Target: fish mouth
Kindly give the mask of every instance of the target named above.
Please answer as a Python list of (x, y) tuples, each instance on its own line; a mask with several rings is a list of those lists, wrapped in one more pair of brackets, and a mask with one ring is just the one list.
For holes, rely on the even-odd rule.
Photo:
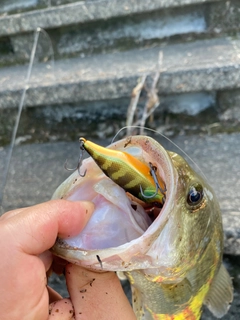
[(72, 200), (89, 200), (94, 202), (96, 208), (90, 220), (85, 228), (78, 236), (68, 239), (58, 239), (52, 249), (53, 253), (71, 262), (94, 270), (123, 271), (128, 271), (136, 269), (144, 269), (156, 267), (156, 259), (151, 256), (151, 252), (156, 246), (160, 235), (169, 218), (169, 215), (174, 205), (174, 199), (176, 191), (177, 174), (172, 162), (171, 158), (166, 150), (152, 138), (144, 136), (134, 136), (118, 141), (109, 146), (109, 148), (126, 152), (131, 154), (146, 164), (152, 163), (156, 168), (158, 175), (166, 186), (166, 198), (163, 206), (157, 206), (154, 204), (147, 204), (137, 198), (126, 192), (103, 174), (91, 158), (86, 159), (83, 163), (82, 170), (87, 172), (85, 177), (80, 177), (77, 172), (73, 173), (56, 191), (53, 196), (53, 199), (62, 198)]

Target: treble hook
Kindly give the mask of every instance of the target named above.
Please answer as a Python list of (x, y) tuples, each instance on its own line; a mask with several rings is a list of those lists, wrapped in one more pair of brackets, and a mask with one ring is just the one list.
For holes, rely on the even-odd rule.
[(165, 201), (165, 193), (167, 190), (165, 185), (164, 191), (161, 187), (159, 183), (157, 178), (156, 173), (157, 168), (150, 162), (149, 163), (150, 169), (150, 173), (153, 178), (155, 185), (156, 189), (154, 194), (149, 196), (148, 196), (143, 193), (142, 187), (140, 184), (140, 191), (143, 198), (149, 199), (154, 198), (158, 193), (158, 189), (164, 195), (163, 200), (164, 203)]
[(83, 174), (80, 172), (80, 168), (82, 163), (83, 155), (85, 150), (84, 147), (84, 143), (81, 139), (81, 138), (79, 139), (80, 147), (79, 145), (80, 150), (78, 162), (77, 166), (74, 168), (68, 168), (67, 165), (67, 159), (64, 165), (64, 168), (68, 171), (73, 171), (78, 170), (79, 175), (82, 177), (84, 177), (86, 174), (87, 170), (86, 168)]

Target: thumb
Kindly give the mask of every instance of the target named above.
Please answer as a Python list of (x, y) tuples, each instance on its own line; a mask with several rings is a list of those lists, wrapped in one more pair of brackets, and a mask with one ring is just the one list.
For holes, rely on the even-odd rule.
[(65, 238), (78, 234), (84, 227), (88, 221), (94, 209), (94, 205), (90, 202), (75, 202), (64, 200), (53, 200), (38, 205), (26, 208), (20, 212), (0, 222), (2, 225), (2, 232), (7, 233), (5, 238), (7, 238), (18, 246), (24, 252), (28, 254), (38, 255), (52, 247), (56, 240), (57, 236)]
[(113, 319), (118, 320), (122, 319), (129, 320), (136, 320), (135, 316), (128, 300), (125, 295), (120, 282), (117, 276), (114, 272), (103, 272), (105, 273), (94, 272), (73, 264), (68, 264), (66, 267), (66, 278), (68, 290), (74, 307), (76, 320), (79, 319), (94, 320), (98, 319), (111, 320)]

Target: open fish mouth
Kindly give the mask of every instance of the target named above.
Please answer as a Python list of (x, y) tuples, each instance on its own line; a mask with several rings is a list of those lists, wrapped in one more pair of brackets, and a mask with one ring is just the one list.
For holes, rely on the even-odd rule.
[[(84, 148), (91, 156), (82, 163), (80, 174), (86, 172), (85, 176), (79, 175), (78, 169), (54, 192), (53, 199), (62, 198), (74, 201), (81, 200), (91, 200), (95, 205), (94, 213), (82, 232), (75, 237), (67, 239), (57, 239), (52, 252), (66, 260), (92, 270), (105, 271), (122, 271), (130, 282), (133, 292), (133, 309), (138, 319), (200, 319), (202, 303), (205, 303), (213, 314), (220, 317), (226, 313), (233, 296), (231, 279), (223, 265), (221, 265), (223, 249), (223, 233), (220, 207), (213, 190), (203, 178), (196, 173), (179, 154), (166, 150), (152, 138), (144, 136), (133, 136), (111, 144), (107, 149), (93, 144), (84, 139), (80, 139)], [(131, 171), (129, 166), (122, 171), (126, 159), (136, 167), (141, 166), (141, 171), (137, 170), (122, 181), (125, 173)], [(144, 185), (144, 177), (150, 173), (154, 179)], [(130, 180), (138, 181), (133, 187)], [(140, 179), (135, 179), (134, 174)]]
[(173, 207), (176, 190), (175, 186), (177, 177), (172, 161), (167, 151), (153, 139), (149, 137), (138, 136), (134, 136), (116, 142), (109, 146), (110, 149), (122, 151), (130, 154), (146, 164), (152, 163), (155, 167), (159, 177), (166, 187), (166, 197), (163, 206), (159, 207), (154, 204), (147, 204), (127, 192), (106, 176), (91, 158), (84, 160), (80, 169), (87, 174), (82, 178), (76, 170), (56, 191), (53, 196), (53, 199), (62, 198), (74, 201), (85, 200), (92, 201), (95, 205), (95, 210), (90, 220), (84, 229), (79, 235), (69, 239), (58, 239), (53, 248), (53, 252), (71, 262), (93, 269), (103, 269), (111, 271), (125, 271), (137, 269), (155, 268), (159, 266), (156, 258), (155, 249), (161, 233), (169, 217), (169, 213)]

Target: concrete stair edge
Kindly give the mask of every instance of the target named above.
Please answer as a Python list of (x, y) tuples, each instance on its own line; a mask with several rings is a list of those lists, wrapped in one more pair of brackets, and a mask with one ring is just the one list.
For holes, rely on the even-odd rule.
[[(139, 78), (143, 74), (151, 75), (155, 73), (158, 60), (159, 50), (163, 51), (163, 62), (158, 89), (159, 93), (166, 95), (190, 92), (213, 91), (238, 88), (240, 84), (240, 58), (236, 51), (236, 47), (240, 46), (240, 40), (233, 40), (227, 38), (199, 41), (191, 43), (166, 46), (165, 48), (158, 47), (119, 53), (98, 55), (82, 59), (77, 58), (55, 61), (54, 78), (52, 70), (46, 69), (46, 65), (40, 64), (35, 65), (26, 98), (26, 106), (36, 106), (69, 103), (82, 101), (107, 100), (129, 97)], [(18, 66), (0, 70), (0, 108), (13, 108), (18, 105), (21, 93), (25, 85), (24, 83), (27, 70), (26, 66)]]
[(78, 2), (36, 10), (15, 14), (0, 17), (0, 36), (4, 36), (13, 35), (19, 33), (32, 32), (39, 28), (55, 28), (57, 27), (103, 19), (108, 19), (113, 17), (122, 16), (173, 7), (198, 4), (210, 2), (218, 2), (222, 0), (132, 0), (131, 2), (127, 0), (120, 1), (116, 0), (101, 0), (103, 1), (85, 2)]

